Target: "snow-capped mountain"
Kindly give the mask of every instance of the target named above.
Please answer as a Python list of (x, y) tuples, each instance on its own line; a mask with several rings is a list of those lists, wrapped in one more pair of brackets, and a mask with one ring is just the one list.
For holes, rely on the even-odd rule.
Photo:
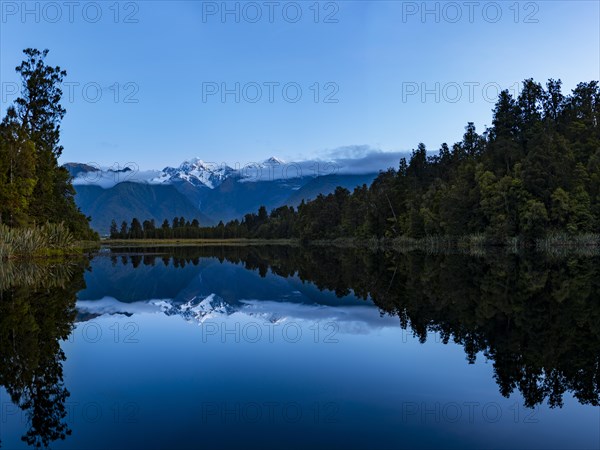
[[(163, 169), (159, 177), (151, 180), (152, 183), (176, 183), (180, 181), (185, 181), (196, 187), (206, 187), (214, 189), (230, 178), (237, 180), (248, 182), (257, 181), (265, 181), (270, 179), (281, 178), (283, 174), (276, 174), (276, 169), (286, 164), (283, 160), (273, 156), (263, 161), (247, 163), (243, 166), (236, 165), (235, 169), (224, 163), (220, 164), (206, 162), (199, 158), (194, 158), (184, 162), (177, 168), (171, 167), (167, 167)], [(302, 176), (298, 171), (290, 171), (290, 176), (294, 178)]]
[(149, 181), (155, 183), (173, 183), (179, 181), (184, 181), (189, 183), (196, 187), (206, 187), (213, 189), (230, 177), (239, 177), (239, 172), (225, 164), (218, 165), (213, 163), (207, 163), (199, 158), (194, 158), (188, 161), (184, 161), (178, 168), (168, 167), (164, 168), (159, 176)]

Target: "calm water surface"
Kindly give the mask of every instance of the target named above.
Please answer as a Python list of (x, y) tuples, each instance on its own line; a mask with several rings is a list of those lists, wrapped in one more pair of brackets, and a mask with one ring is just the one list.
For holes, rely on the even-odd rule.
[(39, 446), (59, 449), (300, 448), (354, 449), (445, 448), (600, 448), (600, 264), (597, 258), (521, 256), (496, 254), (482, 256), (373, 253), (323, 248), (309, 250), (287, 247), (105, 249), (89, 260), (41, 265), (37, 263), (4, 264), (0, 271), (0, 438), (2, 448), (15, 449)]

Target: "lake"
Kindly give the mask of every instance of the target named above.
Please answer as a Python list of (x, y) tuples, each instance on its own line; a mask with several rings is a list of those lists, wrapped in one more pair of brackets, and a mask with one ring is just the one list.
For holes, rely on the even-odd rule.
[(1, 448), (14, 449), (40, 446), (58, 449), (317, 448), (335, 449), (468, 448), (600, 448), (600, 259), (594, 256), (487, 253), (477, 255), (375, 252), (325, 247), (257, 246), (114, 248), (66, 262), (9, 262), (0, 267), (0, 362)]

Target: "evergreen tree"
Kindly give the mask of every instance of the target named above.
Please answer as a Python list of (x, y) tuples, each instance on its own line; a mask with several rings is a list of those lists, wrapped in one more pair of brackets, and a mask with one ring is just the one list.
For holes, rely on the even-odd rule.
[(67, 72), (58, 67), (51, 67), (44, 62), (49, 50), (41, 51), (29, 48), (23, 51), (26, 58), (15, 70), (21, 76), (22, 86), (21, 96), (15, 100), (15, 105), (9, 107), (0, 127), (0, 153), (1, 157), (0, 170), (0, 221), (5, 222), (12, 226), (31, 224), (56, 223), (64, 222), (77, 237), (89, 239), (98, 237), (89, 227), (89, 220), (78, 210), (73, 198), (75, 194), (68, 171), (58, 165), (58, 157), (62, 154), (63, 148), (60, 144), (60, 124), (66, 112), (60, 103), (62, 95), (61, 85)]
[(143, 231), (142, 226), (138, 219), (137, 218), (133, 218), (131, 222), (130, 229), (130, 234), (131, 238), (135, 239), (139, 239), (143, 237)]
[(129, 236), (128, 225), (126, 221), (123, 221), (120, 228), (119, 237), (122, 239), (127, 239)]
[(110, 237), (111, 239), (115, 239), (119, 237), (119, 233), (116, 221), (114, 219), (111, 221), (110, 230)]

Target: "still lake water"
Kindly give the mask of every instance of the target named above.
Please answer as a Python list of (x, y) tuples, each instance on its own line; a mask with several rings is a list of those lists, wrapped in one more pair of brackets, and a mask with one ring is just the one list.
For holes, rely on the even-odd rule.
[(550, 257), (495, 254), (477, 256), (374, 253), (324, 248), (246, 247), (123, 249), (103, 250), (90, 259), (63, 264), (4, 264), (0, 271), (0, 439), (3, 450), (41, 446), (59, 449), (309, 448), (343, 449), (458, 448), (600, 448), (600, 261), (593, 257)]

